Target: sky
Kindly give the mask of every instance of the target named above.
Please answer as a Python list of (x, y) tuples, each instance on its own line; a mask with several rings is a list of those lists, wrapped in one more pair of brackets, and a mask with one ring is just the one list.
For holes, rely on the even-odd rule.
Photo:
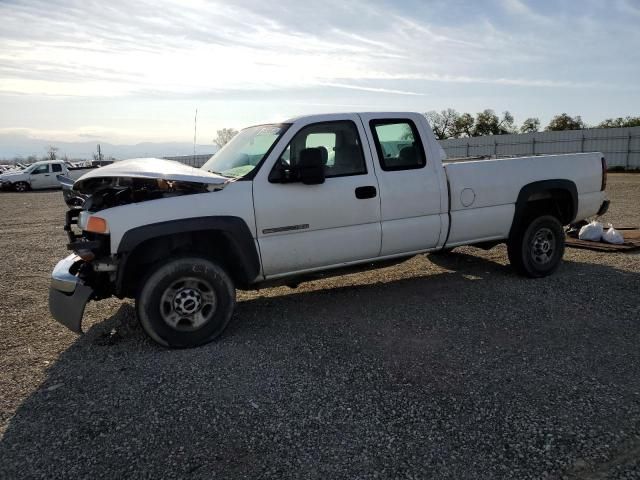
[(487, 0), (483, 1), (433, 0), (327, 0), (320, 2), (293, 0), (263, 1), (133, 0), (0, 0), (0, 139), (32, 137), (63, 141), (100, 141), (118, 143), (193, 141), (194, 113), (198, 108), (198, 144), (211, 143), (217, 129), (278, 121), (302, 114), (339, 111), (403, 110), (422, 112), (447, 108), (473, 113), (489, 108), (512, 111), (518, 124), (528, 117), (539, 117), (544, 125), (556, 113), (567, 112), (593, 124), (610, 117), (640, 114), (640, 0)]

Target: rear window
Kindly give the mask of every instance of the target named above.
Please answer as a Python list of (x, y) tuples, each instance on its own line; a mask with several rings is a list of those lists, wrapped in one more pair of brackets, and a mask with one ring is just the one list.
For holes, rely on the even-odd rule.
[(426, 164), (426, 157), (416, 128), (413, 122), (407, 119), (395, 119), (391, 120), (371, 120), (370, 125), (376, 146), (380, 164), (383, 170), (389, 171), (414, 169), (423, 168)]

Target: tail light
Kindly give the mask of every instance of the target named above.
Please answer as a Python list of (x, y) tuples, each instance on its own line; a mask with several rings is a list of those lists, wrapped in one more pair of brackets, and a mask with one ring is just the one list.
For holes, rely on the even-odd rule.
[(607, 164), (606, 160), (603, 156), (601, 159), (602, 172), (602, 176), (601, 191), (603, 191), (606, 189), (607, 181)]

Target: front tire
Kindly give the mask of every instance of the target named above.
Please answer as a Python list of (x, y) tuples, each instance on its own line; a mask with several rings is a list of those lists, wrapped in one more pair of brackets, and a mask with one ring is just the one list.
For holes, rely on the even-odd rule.
[(14, 184), (14, 187), (15, 191), (20, 192), (25, 192), (29, 190), (30, 188), (29, 184), (26, 182), (22, 182), (22, 181)]
[(136, 299), (136, 308), (141, 325), (147, 334), (155, 341), (164, 346), (174, 348), (185, 348), (198, 346), (212, 341), (222, 334), (230, 320), (235, 306), (235, 288), (231, 279), (224, 269), (209, 260), (198, 257), (174, 258), (155, 268), (148, 276)]
[(525, 223), (516, 229), (507, 244), (510, 263), (519, 274), (532, 278), (539, 278), (547, 276), (554, 272), (560, 264), (565, 250), (565, 237), (562, 225), (556, 217), (549, 215), (533, 218), (529, 223)]

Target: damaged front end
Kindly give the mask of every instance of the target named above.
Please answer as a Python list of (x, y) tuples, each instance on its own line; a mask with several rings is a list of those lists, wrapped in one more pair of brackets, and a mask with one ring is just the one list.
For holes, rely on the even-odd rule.
[(86, 265), (78, 255), (72, 254), (58, 262), (52, 273), (51, 285), (49, 291), (49, 307), (51, 315), (59, 322), (74, 332), (82, 334), (81, 323), (86, 303), (95, 295), (92, 288), (86, 284), (80, 275), (80, 270)]
[(81, 208), (86, 200), (87, 196), (73, 190), (73, 188), (75, 181), (72, 179), (64, 175), (57, 175), (56, 177), (62, 188), (63, 197), (66, 203), (69, 208)]
[(192, 194), (204, 193), (217, 189), (217, 187), (200, 183), (172, 180), (119, 177), (115, 178), (99, 178), (83, 181), (82, 189), (78, 192), (85, 197), (82, 203), (82, 209), (87, 211), (94, 212), (113, 207), (159, 199)]
[(108, 166), (99, 168), (85, 174), (73, 184), (73, 191), (83, 198), (83, 209), (93, 212), (112, 207), (169, 197), (208, 192), (221, 189), (228, 183), (230, 179), (204, 170), (191, 167), (178, 162), (154, 158), (145, 158), (119, 161)]
[(82, 333), (81, 323), (86, 303), (91, 300), (99, 300), (113, 295), (113, 282), (117, 268), (117, 260), (110, 253), (110, 240), (109, 235), (86, 231), (79, 227), (81, 216), (87, 216), (88, 212), (80, 208), (73, 208), (66, 212), (65, 230), (69, 239), (67, 246), (73, 253), (58, 262), (51, 275), (51, 283), (49, 291), (49, 306), (52, 316), (59, 322), (74, 332)]
[(70, 208), (66, 213), (65, 229), (69, 239), (67, 246), (73, 253), (59, 262), (53, 270), (49, 296), (50, 311), (54, 318), (74, 332), (81, 333), (81, 323), (86, 303), (91, 300), (100, 300), (114, 295), (119, 258), (111, 252), (109, 231), (105, 224), (105, 231), (96, 230), (90, 223), (94, 213), (110, 208), (165, 198), (210, 192), (223, 189), (230, 179), (175, 162), (161, 159), (135, 159), (122, 161), (88, 172), (70, 186), (68, 180), (63, 185), (65, 200)]

